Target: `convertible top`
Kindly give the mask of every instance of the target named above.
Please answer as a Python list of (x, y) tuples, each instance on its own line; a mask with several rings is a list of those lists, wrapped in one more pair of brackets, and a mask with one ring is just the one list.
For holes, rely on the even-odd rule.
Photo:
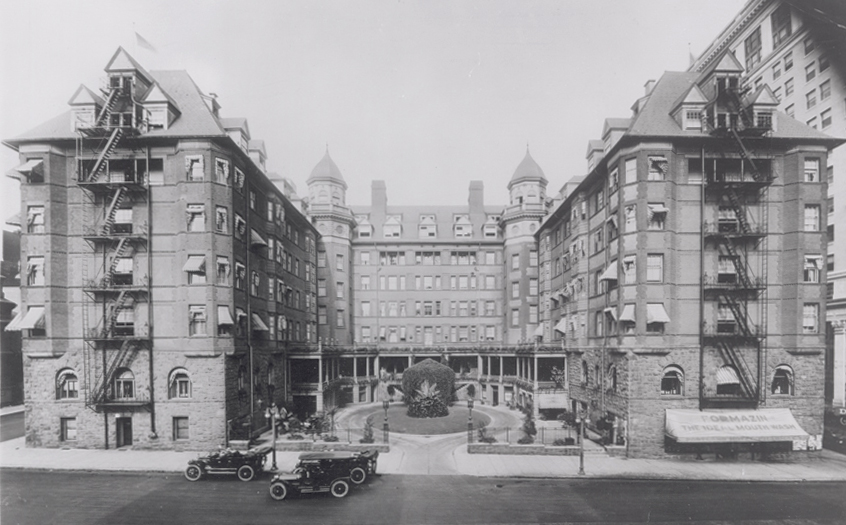
[(299, 459), (302, 460), (313, 460), (336, 459), (348, 459), (356, 457), (355, 453), (349, 452), (306, 452), (300, 454)]

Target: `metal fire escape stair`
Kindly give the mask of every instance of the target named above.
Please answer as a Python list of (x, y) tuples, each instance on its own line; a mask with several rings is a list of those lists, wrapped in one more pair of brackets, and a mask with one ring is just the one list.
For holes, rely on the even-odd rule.
[(717, 345), (725, 362), (733, 366), (738, 373), (742, 394), (745, 397), (754, 399), (758, 391), (757, 383), (752, 372), (740, 352), (728, 341), (720, 341)]
[(97, 117), (95, 125), (101, 127), (105, 126), (108, 122), (117, 99), (119, 96), (120, 88), (113, 88), (109, 93), (105, 103)]
[(120, 258), (124, 257), (127, 253), (127, 250), (132, 249), (127, 238), (121, 238), (114, 253), (108, 270), (103, 280), (103, 285), (106, 287), (110, 286), (112, 281)]
[(117, 318), (119, 311), (123, 306), (129, 297), (125, 290), (120, 292), (117, 298), (111, 306), (108, 315), (108, 317), (102, 331), (101, 336), (104, 340), (112, 334)]
[(112, 132), (107, 141), (105, 146), (100, 153), (97, 158), (89, 176), (88, 182), (97, 182), (98, 177), (105, 167), (106, 162), (110, 157), (120, 141), (123, 132), (122, 132), (121, 128), (115, 128)]
[(137, 348), (134, 342), (130, 340), (125, 340), (118, 349), (108, 361), (103, 375), (97, 383), (94, 396), (95, 403), (101, 403), (107, 400), (108, 396), (108, 390), (116, 371), (121, 368), (130, 364)]
[(111, 229), (114, 223), (117, 210), (125, 198), (126, 190), (125, 186), (120, 186), (116, 191), (109, 206), (106, 211), (104, 224), (102, 230), (102, 235), (107, 235), (111, 233)]

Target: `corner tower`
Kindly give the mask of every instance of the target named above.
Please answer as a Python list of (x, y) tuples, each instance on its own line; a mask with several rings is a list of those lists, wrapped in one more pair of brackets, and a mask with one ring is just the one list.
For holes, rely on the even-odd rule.
[(508, 306), (505, 313), (506, 326), (504, 339), (507, 344), (532, 341), (539, 322), (538, 275), (538, 249), (534, 234), (546, 213), (546, 187), (548, 182), (543, 171), (531, 155), (527, 146), (526, 155), (515, 171), (508, 185), (509, 193), (509, 205), (505, 208), (501, 221), (504, 238), (504, 259), (506, 280), (506, 302)]

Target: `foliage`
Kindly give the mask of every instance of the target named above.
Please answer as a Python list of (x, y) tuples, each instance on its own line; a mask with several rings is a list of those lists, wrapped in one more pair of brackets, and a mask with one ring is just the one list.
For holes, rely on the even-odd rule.
[(301, 434), (297, 433), (292, 433), (288, 435), (288, 439), (291, 440), (304, 440), (305, 436)]
[(408, 406), (408, 415), (411, 417), (424, 418), (443, 417), (449, 414), (448, 409), (446, 404), (442, 398), (436, 385), (432, 385), (428, 381), (424, 381), (421, 386), (415, 393), (414, 397)]
[(363, 437), (358, 442), (368, 444), (374, 442), (374, 435), (372, 423), (368, 420), (366, 421), (363, 433)]
[(524, 437), (519, 439), (517, 443), (524, 444), (534, 443), (534, 437), (537, 433), (537, 431), (534, 419), (531, 414), (532, 413), (527, 413), (524, 419), (524, 422), (521, 428), (524, 434)]
[(529, 444), (533, 444), (534, 440), (534, 438), (530, 436), (526, 435), (518, 439), (518, 444), (524, 445)]
[(428, 382), (431, 388), (436, 388), (437, 394), (441, 399), (444, 405), (447, 405), (451, 396), (454, 391), (455, 373), (450, 367), (441, 364), (431, 359), (427, 359), (410, 367), (403, 372), (402, 379), (402, 390), (406, 395), (406, 402), (411, 402), (421, 388), (424, 381)]
[(339, 441), (339, 437), (337, 435), (325, 434), (320, 438), (324, 441), (327, 442), (337, 442)]
[(497, 439), (495, 437), (487, 435), (486, 427), (478, 428), (478, 441), (481, 443), (496, 443)]
[(554, 383), (556, 388), (564, 388), (566, 381), (566, 368), (561, 367), (561, 368), (554, 366), (551, 371), (551, 378)]
[(572, 446), (576, 443), (575, 442), (574, 438), (570, 437), (562, 439), (560, 439), (560, 438), (553, 441), (553, 446)]
[(614, 417), (607, 415), (598, 420), (596, 423), (597, 430), (605, 432), (611, 430), (614, 425)]

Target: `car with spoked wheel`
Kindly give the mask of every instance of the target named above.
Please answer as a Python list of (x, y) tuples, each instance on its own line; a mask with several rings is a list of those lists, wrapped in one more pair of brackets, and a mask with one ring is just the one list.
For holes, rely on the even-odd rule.
[(336, 498), (343, 498), (347, 496), (352, 485), (358, 485), (363, 483), (376, 472), (378, 452), (374, 450), (360, 453), (344, 452), (309, 452), (301, 454), (293, 471), (289, 473), (283, 471), (273, 476), (269, 490), (272, 498), (279, 501), (293, 495), (317, 493), (329, 493)]
[(252, 480), (263, 470), (270, 447), (264, 446), (244, 451), (225, 449), (204, 455), (189, 461), (184, 473), (185, 477), (190, 481), (198, 481), (208, 475), (236, 475), (239, 480), (247, 482)]

